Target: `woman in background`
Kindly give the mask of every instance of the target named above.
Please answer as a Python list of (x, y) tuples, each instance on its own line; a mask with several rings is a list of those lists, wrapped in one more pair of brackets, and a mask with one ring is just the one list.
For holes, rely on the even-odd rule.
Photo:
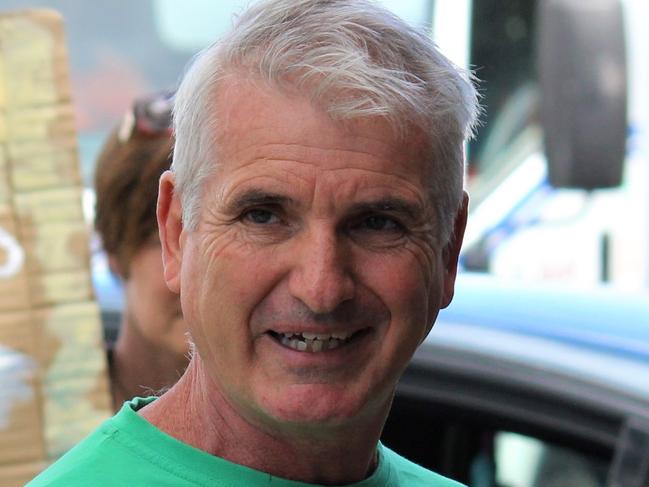
[(124, 401), (136, 396), (145, 396), (173, 385), (183, 372), (187, 364), (188, 344), (178, 295), (170, 292), (164, 283), (160, 244), (155, 216), (159, 176), (170, 166), (173, 143), (170, 126), (172, 101), (170, 95), (163, 94), (137, 101), (118, 128), (114, 130), (105, 143), (99, 157), (95, 172), (96, 209), (95, 226), (107, 255), (111, 271), (122, 280), (124, 292), (124, 305), (118, 336), (114, 344), (108, 344), (108, 361), (114, 409), (119, 409)]

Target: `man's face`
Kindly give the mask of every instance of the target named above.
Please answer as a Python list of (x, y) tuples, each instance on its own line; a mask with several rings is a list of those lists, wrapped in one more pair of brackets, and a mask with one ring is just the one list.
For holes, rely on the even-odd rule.
[(423, 163), (423, 148), (415, 136), (409, 144), (398, 143), (383, 121), (356, 121), (343, 126), (299, 96), (286, 96), (243, 80), (230, 80), (221, 85), (216, 104), (220, 127), (214, 137), (219, 146), (218, 167), (205, 184), (198, 229), (182, 233), (176, 260), (178, 278), (167, 279), (171, 287), (181, 292), (182, 308), (202, 364), (209, 373), (215, 392), (248, 421), (274, 429), (293, 425), (334, 426), (376, 417), (387, 412), (395, 384), (415, 350), (427, 334), (439, 310), (451, 300), (457, 247), (442, 248), (437, 242), (433, 206), (427, 187), (432, 174)]

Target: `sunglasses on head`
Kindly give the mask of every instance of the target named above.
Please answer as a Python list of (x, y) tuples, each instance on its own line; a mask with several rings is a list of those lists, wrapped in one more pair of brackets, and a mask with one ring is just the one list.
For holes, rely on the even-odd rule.
[(126, 113), (123, 119), (117, 134), (118, 140), (122, 143), (126, 143), (136, 134), (147, 136), (171, 135), (172, 131), (172, 113), (174, 96), (175, 92), (163, 92), (153, 95), (136, 99), (131, 110)]

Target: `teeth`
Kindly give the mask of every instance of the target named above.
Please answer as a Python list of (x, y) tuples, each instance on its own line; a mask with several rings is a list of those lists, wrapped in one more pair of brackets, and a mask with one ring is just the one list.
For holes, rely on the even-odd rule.
[(344, 340), (348, 339), (352, 334), (351, 332), (341, 332), (337, 333), (332, 333), (332, 337), (337, 339)]
[(300, 333), (279, 333), (280, 344), (292, 349), (303, 352), (318, 352), (335, 349), (340, 346), (354, 334), (350, 332), (336, 332), (329, 334), (320, 334), (309, 332), (304, 332)]
[(340, 341), (336, 340), (330, 340), (327, 342), (327, 346), (329, 350), (337, 348), (341, 343)]

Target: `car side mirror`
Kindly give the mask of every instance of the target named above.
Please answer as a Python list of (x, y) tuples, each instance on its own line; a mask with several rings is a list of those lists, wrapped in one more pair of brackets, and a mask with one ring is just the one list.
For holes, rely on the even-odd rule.
[(538, 5), (538, 65), (541, 94), (541, 116), (550, 183), (556, 187), (594, 189), (615, 187), (621, 184), (626, 148), (627, 124), (627, 68), (622, 7), (620, 0), (540, 0)]

